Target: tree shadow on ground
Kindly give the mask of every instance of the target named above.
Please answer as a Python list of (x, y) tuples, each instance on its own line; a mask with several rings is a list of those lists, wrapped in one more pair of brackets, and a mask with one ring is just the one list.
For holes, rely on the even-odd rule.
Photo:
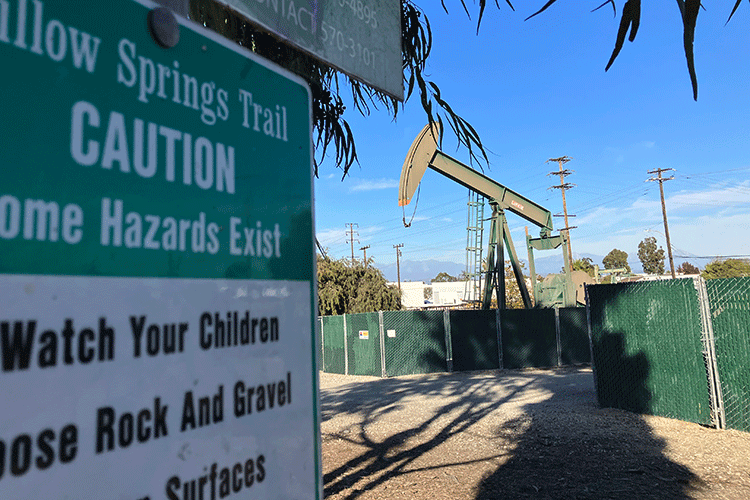
[[(627, 389), (617, 401), (599, 401), (607, 406), (630, 408), (639, 412), (635, 413), (612, 408), (600, 408), (593, 412), (578, 404), (570, 404), (564, 392), (554, 391), (551, 398), (543, 402), (524, 405), (522, 417), (505, 422), (496, 429), (501, 434), (520, 425), (526, 428), (516, 443), (513, 456), (482, 481), (476, 493), (476, 500), (539, 498), (616, 499), (644, 498), (663, 499), (692, 499), (692, 492), (702, 487), (702, 481), (683, 465), (674, 462), (665, 455), (666, 442), (655, 434), (640, 413), (650, 413), (651, 394), (646, 386), (649, 364), (643, 352), (630, 356), (624, 354), (622, 336), (610, 333), (604, 340), (610, 353), (620, 353), (612, 358), (622, 372), (633, 376)], [(549, 406), (555, 407), (555, 412), (543, 411)]]
[[(375, 380), (324, 390), (321, 395), (323, 423), (338, 419), (347, 423), (323, 434), (324, 463), (326, 459), (326, 443), (343, 442), (351, 452), (342, 460), (338, 457), (333, 467), (327, 467), (324, 477), (325, 497), (357, 499), (374, 490), (382, 491), (390, 485), (404, 484), (404, 479), (422, 471), (445, 471), (464, 489), (461, 497), (436, 484), (433, 498), (515, 499), (520, 498), (661, 498), (688, 499), (701, 482), (687, 468), (670, 460), (665, 454), (665, 444), (638, 414), (614, 409), (597, 409), (591, 372), (580, 367), (546, 372), (506, 371), (459, 373)], [(623, 356), (620, 360), (624, 369), (643, 374), (648, 372), (648, 362), (643, 355)], [(634, 389), (633, 398), (646, 405), (650, 397), (643, 381)]]
[[(335, 417), (347, 416), (355, 418), (355, 424), (333, 434), (323, 434), (323, 443), (332, 440), (343, 440), (362, 451), (352, 458), (324, 474), (324, 492), (326, 496), (337, 494), (356, 485), (356, 489), (343, 498), (356, 499), (362, 492), (378, 487), (391, 479), (413, 471), (413, 463), (452, 437), (470, 429), (481, 419), (534, 383), (531, 378), (518, 378), (505, 384), (503, 395), (493, 398), (498, 381), (496, 377), (473, 378), (471, 374), (456, 373), (404, 378), (384, 379), (346, 386), (342, 389), (324, 391), (321, 395), (323, 423)], [(427, 413), (423, 408), (412, 412), (413, 398), (426, 398), (440, 402)], [(393, 432), (379, 430), (381, 422), (396, 415), (403, 415)]]

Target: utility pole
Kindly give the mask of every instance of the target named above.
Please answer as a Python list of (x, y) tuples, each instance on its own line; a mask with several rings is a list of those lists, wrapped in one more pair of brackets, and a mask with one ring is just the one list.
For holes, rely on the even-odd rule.
[(397, 272), (398, 286), (400, 292), (401, 290), (400, 269), (400, 262), (399, 257), (401, 256), (401, 252), (400, 247), (401, 249), (404, 245), (402, 242), (401, 244), (393, 245), (394, 246), (392, 247), (396, 249), (397, 265)]
[[(557, 158), (552, 158), (546, 161), (548, 162), (557, 162), (559, 166), (559, 171), (550, 172), (548, 175), (559, 175), (560, 179), (560, 185), (552, 186), (550, 188), (560, 189), (562, 194), (563, 211), (565, 226), (561, 231), (565, 231), (567, 234), (567, 239), (568, 255), (570, 267), (572, 269), (573, 256), (571, 246), (571, 240), (569, 230), (576, 228), (575, 226), (571, 227), (568, 221), (569, 214), (567, 212), (566, 198), (565, 191), (575, 186), (575, 184), (565, 182), (565, 177), (575, 172), (567, 169), (563, 169), (563, 165), (573, 159), (567, 156)], [(575, 217), (575, 215), (570, 215), (570, 217)]]
[(360, 250), (362, 250), (364, 254), (364, 266), (367, 267), (368, 263), (367, 264), (366, 250), (370, 248), (370, 245), (366, 245), (368, 246), (361, 247)]
[(668, 252), (671, 275), (674, 280), (676, 278), (674, 266), (673, 257), (668, 227), (663, 187), (663, 182), (674, 179), (673, 175), (667, 178), (662, 178), (662, 172), (675, 170), (671, 168), (662, 169), (660, 168), (655, 170), (649, 171), (646, 173), (653, 174), (658, 174), (658, 178), (649, 178), (647, 181), (659, 182), (660, 193), (666, 241)]
[(351, 260), (353, 265), (355, 263), (354, 246), (355, 239), (358, 244), (359, 240), (355, 238), (355, 232), (358, 237), (358, 231), (353, 228), (358, 227), (358, 223), (345, 223), (348, 229), (347, 231), (349, 235), (347, 242), (351, 244)]

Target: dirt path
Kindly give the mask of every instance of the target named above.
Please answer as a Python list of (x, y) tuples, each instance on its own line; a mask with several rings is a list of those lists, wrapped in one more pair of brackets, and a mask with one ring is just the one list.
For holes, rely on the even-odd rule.
[(544, 498), (631, 499), (637, 498), (712, 499), (750, 499), (750, 433), (712, 430), (696, 424), (596, 407), (592, 373), (588, 368), (556, 370), (474, 372), (401, 377), (387, 379), (321, 374), (323, 472), (326, 499), (375, 499), (446, 500)]

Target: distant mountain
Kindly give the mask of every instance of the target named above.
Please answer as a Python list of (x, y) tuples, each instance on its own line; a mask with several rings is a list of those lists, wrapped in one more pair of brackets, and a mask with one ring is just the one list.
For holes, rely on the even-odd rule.
[[(401, 281), (423, 281), (427, 284), (441, 272), (445, 272), (453, 276), (458, 276), (465, 269), (465, 265), (453, 262), (432, 259), (421, 261), (401, 261)], [(535, 268), (536, 274), (544, 276), (551, 274), (557, 274), (562, 272), (563, 262), (562, 252), (535, 252)], [(395, 282), (397, 278), (396, 263), (391, 264), (375, 266), (382, 271), (388, 281)], [(603, 269), (602, 260), (604, 256), (584, 253), (575, 255), (576, 258), (590, 258), (594, 264)], [(641, 262), (637, 259), (629, 259), (629, 264), (633, 272), (637, 273), (642, 272)], [(525, 266), (525, 272), (528, 273), (528, 259), (521, 259)], [(539, 256), (546, 253), (554, 255)], [(667, 262), (665, 267), (669, 268)], [(679, 262), (675, 262), (676, 267)]]
[[(563, 263), (562, 251), (558, 251), (551, 255), (544, 257), (539, 257), (540, 252), (535, 252), (535, 263), (536, 273), (543, 276), (550, 274), (562, 273)], [(598, 265), (600, 269), (604, 268), (602, 261), (604, 256), (585, 253), (579, 254), (575, 252), (575, 259), (589, 258), (594, 265)], [(629, 265), (633, 273), (638, 273), (642, 272), (642, 266), (640, 262), (637, 258), (628, 260)], [(668, 267), (668, 261), (665, 266)], [(554, 252), (548, 252), (551, 254)]]

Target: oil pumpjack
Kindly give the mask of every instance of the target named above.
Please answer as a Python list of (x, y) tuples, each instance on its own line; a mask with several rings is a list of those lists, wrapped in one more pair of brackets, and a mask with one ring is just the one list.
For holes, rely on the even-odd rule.
[(399, 186), (399, 207), (409, 204), (425, 172), (428, 167), (466, 187), (487, 199), (492, 209), (492, 213), (486, 269), (482, 297), (482, 309), (490, 309), (493, 288), (495, 290), (498, 307), (505, 308), (504, 243), (520, 291), (525, 308), (533, 308), (532, 300), (513, 244), (505, 215), (505, 210), (515, 214), (540, 228), (540, 238), (527, 237), (530, 276), (535, 277), (533, 250), (547, 250), (563, 247), (564, 275), (551, 275), (542, 284), (532, 277), (533, 289), (536, 305), (541, 307), (562, 306), (575, 306), (577, 302), (583, 302), (583, 283), (589, 281), (584, 271), (571, 272), (567, 251), (567, 233), (553, 235), (552, 214), (546, 209), (444, 153), (438, 149), (440, 130), (437, 122), (424, 127), (411, 145), (402, 169)]

